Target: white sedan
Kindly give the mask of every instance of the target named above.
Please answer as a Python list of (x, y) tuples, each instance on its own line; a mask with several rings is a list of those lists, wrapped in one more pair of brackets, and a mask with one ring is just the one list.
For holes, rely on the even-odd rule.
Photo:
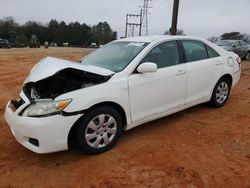
[(96, 154), (106, 151), (115, 145), (123, 130), (128, 130), (142, 124), (174, 113), (198, 104), (208, 102), (214, 107), (220, 107), (225, 104), (229, 96), (231, 88), (239, 81), (241, 72), (240, 59), (235, 53), (228, 52), (204, 39), (182, 36), (152, 36), (148, 37), (130, 38), (118, 40), (110, 43), (92, 53), (78, 63), (50, 57), (44, 59), (34, 66), (24, 84), (18, 100), (12, 100), (7, 104), (5, 112), (5, 119), (10, 126), (11, 130), (17, 141), (29, 149), (37, 153), (47, 153), (65, 150), (75, 143), (87, 154)]

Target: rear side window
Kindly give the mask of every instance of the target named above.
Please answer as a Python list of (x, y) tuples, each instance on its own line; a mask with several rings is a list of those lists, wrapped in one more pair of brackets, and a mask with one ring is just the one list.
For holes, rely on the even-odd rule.
[(165, 42), (160, 44), (150, 51), (145, 57), (142, 61), (141, 63), (148, 62), (156, 63), (158, 68), (162, 68), (170, 66), (179, 64), (180, 63), (180, 59), (177, 41), (168, 41), (170, 42)]
[(207, 59), (208, 57), (207, 51), (205, 46), (202, 42), (189, 40), (183, 41), (182, 41), (185, 52), (187, 62), (197, 61), (200, 60)]
[(210, 47), (209, 46), (205, 46), (207, 47), (207, 50), (209, 58), (212, 58), (219, 57), (219, 54), (214, 50)]

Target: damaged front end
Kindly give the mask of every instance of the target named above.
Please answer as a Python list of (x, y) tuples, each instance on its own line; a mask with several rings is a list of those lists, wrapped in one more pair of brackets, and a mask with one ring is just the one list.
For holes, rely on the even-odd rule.
[(72, 68), (68, 68), (61, 70), (49, 77), (43, 79), (36, 82), (29, 82), (24, 84), (23, 90), (27, 97), (32, 101), (38, 100), (41, 99), (50, 99), (54, 100), (57, 97), (63, 94), (73, 91), (89, 87), (106, 82), (112, 77), (112, 75), (106, 76), (96, 74)]
[(59, 113), (63, 113), (64, 108), (66, 108), (70, 104), (73, 99), (67, 98), (60, 100), (56, 100), (57, 97), (66, 93), (67, 93), (107, 82), (114, 74), (113, 72), (108, 70), (97, 67), (91, 66), (87, 66), (82, 64), (56, 58), (47, 57), (34, 66), (25, 81), (22, 91), (20, 95), (21, 99), (17, 100), (13, 100), (9, 102), (9, 107), (20, 116), (35, 117), (41, 117), (54, 115)]

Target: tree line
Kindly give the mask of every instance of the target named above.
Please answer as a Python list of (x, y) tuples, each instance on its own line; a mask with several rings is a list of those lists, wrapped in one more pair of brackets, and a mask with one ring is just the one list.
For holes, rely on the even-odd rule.
[[(208, 40), (212, 42), (216, 42), (220, 40), (242, 40), (249, 43), (250, 45), (250, 34), (245, 33), (241, 33), (236, 31), (235, 32), (231, 32), (225, 33), (220, 36), (213, 36), (208, 38)], [(176, 35), (185, 35), (184, 30), (180, 29), (178, 29)], [(171, 35), (170, 31), (166, 31), (165, 30), (164, 35)]]
[(208, 40), (210, 40), (212, 42), (217, 42), (219, 40), (242, 40), (249, 43), (250, 45), (250, 34), (237, 32), (228, 32), (230, 33), (225, 33), (218, 37), (216, 36), (209, 37)]
[(55, 19), (52, 19), (49, 23), (45, 24), (39, 23), (40, 22), (29, 21), (22, 25), (15, 22), (14, 18), (10, 17), (6, 17), (8, 18), (0, 19), (0, 38), (8, 40), (11, 44), (17, 44), (28, 45), (30, 41), (32, 35), (35, 35), (42, 45), (46, 41), (50, 43), (56, 43), (60, 46), (64, 43), (68, 43), (72, 46), (84, 46), (88, 45), (92, 43), (96, 43), (98, 45), (107, 43), (117, 38), (117, 32), (113, 31), (110, 26), (107, 22), (101, 22), (96, 25), (92, 26), (88, 25), (85, 23), (81, 24), (78, 22), (72, 22), (68, 24), (63, 21), (59, 22)]

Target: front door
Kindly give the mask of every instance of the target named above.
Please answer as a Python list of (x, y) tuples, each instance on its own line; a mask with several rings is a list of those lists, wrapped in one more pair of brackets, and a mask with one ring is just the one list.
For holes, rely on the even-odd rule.
[(158, 68), (157, 72), (153, 73), (148, 73), (142, 74), (138, 73), (134, 73), (129, 76), (129, 92), (131, 111), (132, 121), (135, 122), (146, 119), (151, 117), (185, 105), (186, 87), (187, 74), (186, 69), (186, 65), (181, 62), (178, 47), (177, 41), (168, 41), (160, 44), (151, 50), (144, 58), (141, 63), (148, 62), (156, 63)]

